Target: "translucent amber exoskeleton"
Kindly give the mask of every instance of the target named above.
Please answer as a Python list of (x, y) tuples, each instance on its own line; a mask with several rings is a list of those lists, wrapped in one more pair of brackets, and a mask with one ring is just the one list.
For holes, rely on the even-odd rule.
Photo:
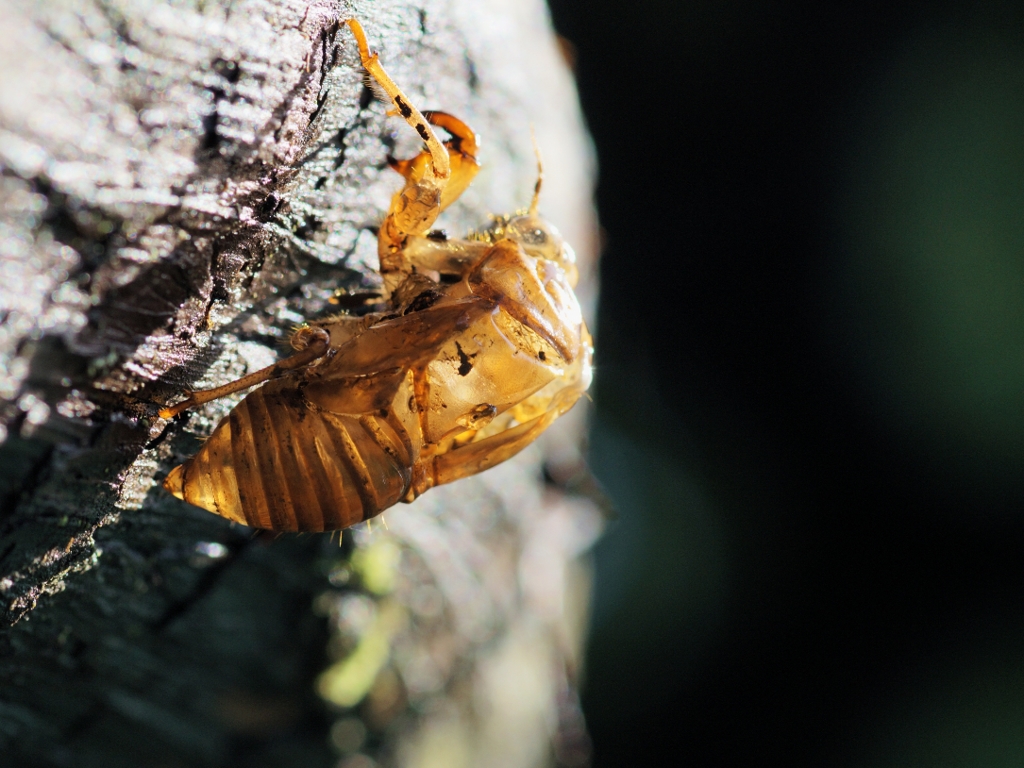
[[(591, 383), (592, 342), (573, 291), (577, 276), (573, 251), (536, 212), (540, 181), (528, 213), (496, 218), (493, 228), (472, 240), (429, 237), (438, 214), (467, 188), (478, 170), (476, 136), (468, 126), (445, 112), (419, 112), (383, 70), (356, 20), (348, 19), (365, 69), (392, 101), (395, 109), (420, 135), (427, 147), (414, 158), (392, 163), (407, 183), (394, 197), (379, 232), (379, 256), (389, 310), (359, 317), (336, 317), (302, 327), (291, 338), (296, 353), (275, 365), (218, 388), (194, 394), (159, 415), (169, 419), (189, 407), (259, 384), (220, 424), (194, 457), (170, 472), (163, 485), (177, 497), (222, 516), (258, 528), (280, 531), (320, 531), (344, 528), (374, 516), (399, 501), (411, 501), (427, 489), (480, 472), (518, 453), (575, 403)], [(440, 127), (452, 137), (442, 144), (432, 126)]]

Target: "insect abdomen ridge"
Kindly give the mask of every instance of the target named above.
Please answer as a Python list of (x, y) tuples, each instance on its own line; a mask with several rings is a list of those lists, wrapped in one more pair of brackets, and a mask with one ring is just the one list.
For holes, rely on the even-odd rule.
[(164, 486), (179, 498), (222, 516), (253, 527), (282, 531), (320, 531), (344, 528), (373, 516), (400, 500), (408, 490), (411, 475), (407, 450), (397, 425), (373, 415), (342, 415), (322, 411), (306, 402), (297, 388), (276, 386), (276, 382), (251, 393), (221, 422), (196, 456), (169, 474)]

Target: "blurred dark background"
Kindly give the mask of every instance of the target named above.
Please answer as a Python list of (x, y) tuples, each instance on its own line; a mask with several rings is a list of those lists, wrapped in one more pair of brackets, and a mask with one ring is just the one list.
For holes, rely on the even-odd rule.
[(550, 0), (556, 28), (575, 46), (578, 84), (601, 166), (597, 199), (605, 235), (592, 464), (620, 510), (597, 550), (597, 584), (584, 697), (598, 768), (635, 765), (658, 753), (660, 765), (1017, 766), (1024, 764), (1024, 14), (1021, 3), (823, 3), (756, 0), (657, 0), (625, 6), (605, 0)]

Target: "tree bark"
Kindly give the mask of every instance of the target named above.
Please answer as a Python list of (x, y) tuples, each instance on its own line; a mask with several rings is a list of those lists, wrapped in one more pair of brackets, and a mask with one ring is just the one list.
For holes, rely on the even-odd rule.
[(202, 407), (182, 424), (158, 420), (156, 409), (186, 389), (216, 385), (262, 366), (277, 356), (291, 324), (332, 311), (331, 296), (375, 285), (375, 228), (400, 180), (385, 159), (415, 153), (418, 139), (364, 88), (353, 41), (338, 19), (357, 15), (393, 77), (421, 107), (443, 109), (467, 120), (483, 136), (483, 172), (443, 222), (452, 233), (486, 225), (488, 216), (527, 206), (537, 172), (529, 132), (534, 125), (547, 171), (541, 211), (573, 242), (583, 265), (582, 301), (590, 308), (594, 249), (590, 154), (573, 87), (540, 0), (391, 0), (375, 3), (219, 0), (176, 3), (135, 0), (0, 1), (0, 440), (0, 652), (0, 766), (309, 765), (504, 765), (583, 764), (587, 744), (574, 694), (589, 583), (583, 553), (601, 526), (592, 504), (542, 483), (540, 465), (558, 478), (576, 471), (583, 413), (578, 407), (542, 445), (485, 474), (440, 489), (386, 514), (389, 531), (359, 529), (339, 544), (325, 536), (259, 536), (176, 500), (158, 485), (168, 470), (191, 453), (238, 398)]

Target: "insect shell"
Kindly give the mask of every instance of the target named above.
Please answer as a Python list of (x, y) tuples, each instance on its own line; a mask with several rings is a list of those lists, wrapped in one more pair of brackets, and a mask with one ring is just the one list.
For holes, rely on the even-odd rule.
[[(396, 110), (422, 137), (427, 147), (413, 159), (391, 163), (406, 179), (404, 188), (394, 196), (379, 232), (378, 253), (389, 310), (360, 317), (341, 316), (304, 326), (291, 337), (296, 353), (274, 365), (219, 388), (193, 394), (186, 400), (159, 413), (168, 419), (188, 408), (267, 381), (241, 401), (219, 425), (194, 457), (172, 470), (163, 486), (180, 499), (245, 525), (278, 531), (320, 531), (344, 528), (373, 517), (399, 501), (411, 501), (431, 487), (478, 473), (515, 455), (575, 404), (591, 382), (592, 342), (573, 291), (577, 276), (573, 251), (537, 213), (540, 179), (528, 213), (498, 219), (490, 230), (471, 239), (453, 240), (430, 236), (435, 217), (465, 190), (478, 170), (476, 134), (457, 118), (442, 112), (418, 112), (369, 51), (361, 25), (350, 19), (363, 67), (392, 101)], [(431, 126), (440, 127), (452, 137), (442, 144)]]

